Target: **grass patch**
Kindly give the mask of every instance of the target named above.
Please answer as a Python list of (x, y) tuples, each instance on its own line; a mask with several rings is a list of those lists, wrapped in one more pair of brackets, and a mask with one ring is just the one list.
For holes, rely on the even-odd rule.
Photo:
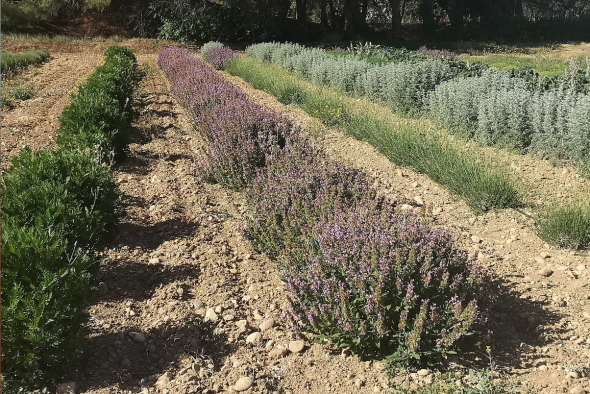
[(45, 50), (33, 50), (20, 54), (14, 54), (3, 51), (2, 50), (0, 63), (1, 65), (1, 73), (3, 74), (27, 67), (30, 65), (43, 63), (45, 61), (50, 58), (49, 52)]
[(490, 163), (482, 163), (470, 154), (462, 152), (439, 139), (428, 136), (411, 122), (389, 122), (378, 116), (366, 113), (364, 106), (359, 106), (356, 100), (322, 89), (316, 88), (279, 67), (266, 64), (252, 58), (239, 58), (230, 63), (227, 70), (231, 74), (239, 76), (258, 89), (264, 90), (275, 96), (284, 104), (297, 103), (309, 114), (322, 120), (326, 125), (339, 128), (357, 138), (371, 143), (393, 162), (404, 167), (410, 167), (429, 176), (435, 181), (445, 186), (452, 192), (464, 198), (470, 207), (476, 212), (483, 212), (491, 209), (511, 207), (519, 204), (519, 197), (517, 192), (508, 180), (508, 176)]
[(510, 394), (512, 393), (517, 394), (518, 392), (513, 390), (509, 385), (504, 382), (495, 382), (493, 378), (493, 373), (486, 369), (481, 370), (470, 370), (468, 374), (462, 380), (460, 376), (455, 376), (451, 373), (437, 373), (434, 378), (430, 383), (423, 383), (414, 387), (398, 387), (394, 388), (391, 394)]
[(33, 97), (35, 93), (35, 87), (33, 83), (24, 80), (19, 78), (15, 80), (2, 80), (2, 87), (0, 95), (1, 97), (1, 107), (4, 108), (8, 107), (9, 108), (13, 106), (13, 100), (25, 100), (29, 99)]
[(557, 205), (549, 209), (539, 218), (537, 230), (538, 235), (547, 242), (562, 248), (577, 249), (590, 248), (590, 204), (587, 202), (574, 202), (566, 205)]
[(567, 58), (558, 54), (548, 53), (539, 53), (534, 55), (516, 54), (493, 54), (482, 56), (461, 56), (462, 59), (471, 63), (476, 62), (483, 63), (495, 68), (502, 70), (520, 69), (530, 67), (542, 76), (565, 76), (565, 70), (569, 68), (571, 59), (574, 60), (584, 68), (588, 65), (586, 60), (589, 55), (579, 55), (571, 58)]

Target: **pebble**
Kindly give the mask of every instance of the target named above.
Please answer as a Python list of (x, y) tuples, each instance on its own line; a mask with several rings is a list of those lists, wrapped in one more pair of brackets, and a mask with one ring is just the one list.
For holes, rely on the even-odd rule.
[(274, 319), (269, 319), (262, 322), (259, 327), (260, 331), (263, 332), (273, 327), (275, 322), (274, 323)]
[(129, 332), (128, 334), (131, 338), (131, 339), (135, 341), (135, 342), (142, 343), (146, 341), (146, 338), (144, 334), (140, 332)]
[(255, 333), (251, 333), (246, 339), (246, 343), (251, 343), (256, 346), (259, 346), (262, 342), (262, 334), (259, 332), (253, 332)]
[(547, 252), (545, 251), (540, 252), (540, 257), (545, 258), (545, 259), (550, 257), (550, 254)]
[(196, 298), (191, 303), (194, 309), (198, 310), (200, 309), (204, 309), (204, 304), (200, 299)]
[(543, 265), (546, 264), (546, 261), (544, 257), (540, 256), (536, 256), (535, 259), (536, 262)]
[(483, 240), (479, 237), (475, 235), (474, 234), (471, 238), (471, 240), (475, 243), (481, 243), (482, 241)]
[(300, 353), (305, 347), (305, 342), (301, 340), (297, 340), (299, 341), (291, 341), (289, 344), (289, 350), (293, 353)]
[(268, 355), (270, 359), (278, 359), (284, 357), (287, 353), (287, 349), (283, 347), (279, 347), (281, 348), (276, 348), (270, 351)]
[(105, 282), (100, 282), (98, 285), (99, 294), (102, 295), (106, 295), (108, 292), (108, 287)]
[(240, 320), (235, 323), (238, 328), (238, 332), (241, 334), (247, 332), (249, 328), (249, 324), (248, 324), (247, 320)]
[(573, 372), (570, 372), (566, 375), (568, 379), (569, 378), (574, 379), (578, 379), (580, 378), (580, 374), (576, 371), (571, 371)]
[(415, 195), (414, 200), (417, 204), (421, 206), (424, 205), (424, 202), (421, 196), (416, 196)]
[(552, 275), (554, 271), (550, 268), (548, 267), (544, 267), (539, 270), (539, 274), (543, 276), (548, 277)]
[(565, 271), (569, 270), (569, 267), (567, 266), (559, 266), (557, 269), (561, 271)]
[(409, 211), (413, 209), (413, 206), (412, 206), (408, 204), (402, 204), (401, 206), (401, 210), (404, 211)]
[(218, 315), (215, 312), (212, 308), (208, 308), (205, 315), (204, 321), (208, 321), (217, 322), (219, 319)]
[(131, 365), (131, 361), (127, 358), (125, 358), (121, 360), (121, 364), (126, 367), (130, 367)]
[(576, 269), (578, 271), (582, 271), (586, 269), (586, 266), (583, 264), (581, 264), (577, 266)]
[(239, 392), (247, 390), (252, 386), (253, 382), (251, 378), (249, 377), (243, 377), (239, 379), (238, 380), (234, 386), (234, 390)]
[(215, 308), (215, 312), (219, 314), (221, 314), (223, 311), (223, 307), (220, 305), (219, 305)]
[(158, 264), (160, 263), (160, 259), (156, 257), (157, 258), (153, 258), (149, 259), (148, 263), (153, 265), (154, 264)]
[(398, 176), (401, 177), (405, 176), (404, 175), (402, 170), (401, 169), (397, 169), (397, 171), (396, 171)]
[(233, 321), (235, 317), (235, 316), (231, 314), (227, 314), (223, 316), (223, 319), (226, 321)]
[(56, 394), (75, 394), (79, 392), (79, 388), (76, 382), (68, 382), (70, 383), (65, 383), (58, 386), (56, 390)]

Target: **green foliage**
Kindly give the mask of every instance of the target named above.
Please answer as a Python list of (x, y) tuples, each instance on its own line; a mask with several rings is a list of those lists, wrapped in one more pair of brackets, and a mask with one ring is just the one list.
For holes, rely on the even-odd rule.
[(62, 233), (50, 231), (40, 227), (14, 227), (5, 223), (3, 212), (2, 235), (2, 372), (5, 385), (15, 389), (23, 387), (35, 388), (73, 377), (87, 332), (85, 324), (88, 320), (87, 309), (93, 294), (92, 288), (93, 276), (98, 267), (98, 262), (88, 256), (80, 249), (67, 244)]
[(45, 50), (34, 50), (19, 54), (13, 54), (3, 51), (2, 51), (0, 63), (1, 65), (1, 73), (4, 74), (10, 71), (14, 71), (18, 69), (21, 69), (33, 64), (39, 64), (44, 62), (50, 58), (50, 54)]
[(86, 84), (80, 88), (78, 94), (74, 96), (73, 101), (64, 111), (61, 118), (61, 129), (57, 142), (61, 147), (76, 148), (93, 148), (109, 154), (113, 152), (117, 158), (123, 157), (126, 146), (132, 113), (132, 106), (131, 102), (136, 83), (136, 58), (129, 49), (115, 46), (109, 48), (105, 53), (106, 61), (88, 80)]
[(2, 11), (1, 16), (1, 22), (2, 28), (10, 28), (28, 24), (37, 24), (41, 22), (51, 21), (59, 13), (64, 13), (80, 12), (80, 8), (85, 7), (101, 10), (105, 8), (110, 4), (110, 0), (72, 0), (68, 1), (58, 0), (1, 0)]
[(29, 148), (25, 148), (19, 155), (13, 158), (11, 168), (6, 171), (1, 182), (3, 192), (1, 201), (2, 223), (7, 223), (17, 228), (33, 226), (42, 230), (61, 234), (70, 246), (75, 244), (86, 249), (92, 249), (99, 246), (104, 242), (106, 234), (114, 227), (118, 216), (117, 209), (118, 192), (116, 184), (109, 167), (98, 164), (95, 157), (89, 154), (61, 149), (54, 151), (41, 151), (34, 155)]
[(512, 390), (506, 382), (494, 381), (494, 377), (491, 371), (486, 369), (478, 370), (470, 369), (466, 381), (459, 386), (456, 384), (457, 378), (450, 373), (437, 373), (432, 383), (428, 383), (414, 389), (405, 387), (398, 387), (394, 388), (392, 394), (516, 394), (519, 392)]
[(420, 172), (425, 173), (435, 181), (448, 187), (451, 191), (465, 198), (468, 204), (477, 212), (487, 211), (491, 209), (515, 206), (519, 203), (519, 195), (509, 182), (507, 175), (490, 164), (482, 164), (476, 158), (458, 151), (442, 141), (428, 137), (412, 126), (395, 126), (387, 124), (382, 120), (370, 115), (354, 115), (354, 105), (347, 98), (311, 87), (303, 81), (276, 67), (266, 65), (261, 61), (249, 58), (239, 58), (230, 64), (227, 71), (244, 79), (255, 87), (276, 95), (283, 91), (276, 88), (282, 84), (288, 83), (291, 95), (282, 98), (283, 103), (290, 103), (289, 97), (296, 97), (302, 108), (311, 115), (322, 119), (326, 124), (340, 128), (359, 139), (368, 141), (392, 161), (401, 166), (411, 167)]
[(590, 206), (586, 200), (585, 202), (581, 202), (555, 206), (547, 211), (539, 218), (537, 230), (538, 235), (547, 242), (562, 248), (579, 249), (590, 248)]
[(27, 82), (22, 79), (18, 78), (15, 80), (2, 80), (1, 99), (1, 104), (2, 108), (7, 107), (12, 107), (14, 100), (25, 100), (29, 99), (33, 97), (35, 93), (35, 87), (33, 83)]

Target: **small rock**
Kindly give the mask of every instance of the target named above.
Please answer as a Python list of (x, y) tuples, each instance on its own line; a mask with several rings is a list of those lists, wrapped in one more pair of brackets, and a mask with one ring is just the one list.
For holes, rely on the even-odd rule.
[(271, 339), (271, 340), (268, 341), (265, 346), (265, 349), (268, 351), (272, 350), (273, 347), (275, 343), (275, 341)]
[(413, 206), (412, 206), (408, 204), (402, 204), (401, 206), (401, 210), (404, 211), (409, 211), (413, 209)]
[(274, 323), (274, 319), (271, 318), (262, 322), (259, 327), (260, 331), (263, 332), (273, 327), (275, 322)]
[(219, 305), (215, 308), (215, 312), (219, 314), (221, 314), (223, 311), (223, 307), (220, 305)]
[(226, 321), (233, 321), (235, 317), (235, 316), (231, 314), (227, 314), (223, 316), (223, 319)]
[(569, 267), (567, 266), (559, 266), (557, 269), (560, 271), (565, 271), (569, 270)]
[(251, 387), (253, 383), (251, 378), (249, 377), (243, 377), (239, 379), (238, 380), (234, 386), (234, 390), (239, 392), (247, 390)]
[(297, 340), (299, 341), (291, 341), (288, 346), (290, 351), (293, 353), (300, 353), (305, 347), (305, 342), (301, 340)]
[(431, 372), (427, 369), (421, 369), (417, 372), (418, 376), (423, 377), (428, 376), (430, 373)]
[(238, 332), (241, 334), (247, 332), (249, 329), (250, 328), (248, 323), (247, 320), (240, 320), (235, 323), (238, 328)]
[(575, 371), (571, 371), (573, 372), (569, 372), (566, 376), (567, 376), (567, 378), (575, 379), (579, 379), (580, 377), (580, 376), (579, 372)]
[(212, 308), (208, 308), (205, 315), (204, 321), (208, 321), (217, 322), (219, 319), (218, 315), (215, 312)]
[(130, 367), (131, 365), (131, 361), (127, 358), (125, 358), (121, 360), (121, 364), (126, 367)]
[(153, 258), (149, 259), (148, 263), (152, 265), (154, 264), (158, 264), (160, 263), (160, 259), (156, 257), (157, 258)]
[(108, 292), (108, 287), (105, 282), (100, 282), (98, 285), (99, 294), (102, 295), (106, 295)]
[(257, 346), (261, 345), (262, 341), (262, 334), (259, 332), (255, 332), (251, 334), (246, 338), (246, 343), (251, 343), (256, 346)]
[(546, 262), (545, 258), (544, 258), (540, 256), (536, 256), (535, 259), (536, 262), (542, 265), (546, 264)]
[(586, 269), (586, 266), (583, 264), (579, 264), (581, 265), (577, 265), (576, 270), (578, 271), (582, 271)]
[(414, 188), (417, 188), (419, 186), (418, 182), (414, 182), (410, 185)]
[(548, 252), (544, 251), (542, 251), (541, 253), (540, 251), (540, 255), (539, 253), (540, 257), (541, 257), (545, 259), (550, 257), (550, 254)]
[(65, 383), (58, 386), (56, 390), (56, 394), (76, 394), (79, 392), (79, 388), (76, 382), (68, 382), (70, 383)]
[(356, 388), (361, 388), (364, 384), (365, 382), (361, 379), (357, 379), (359, 378), (355, 379), (355, 385), (358, 387)]
[(541, 269), (540, 269), (538, 273), (543, 276), (548, 277), (552, 275), (554, 271), (550, 268), (549, 267), (545, 267)]
[(140, 332), (129, 332), (128, 334), (131, 338), (131, 339), (135, 341), (135, 342), (142, 343), (146, 341), (146, 338), (144, 334)]
[(424, 205), (424, 202), (421, 196), (416, 196), (415, 195), (414, 200), (417, 204), (421, 206)]
[(402, 177), (404, 177), (403, 171), (401, 169), (397, 169), (397, 176)]
[(287, 353), (287, 349), (283, 347), (279, 347), (281, 348), (276, 348), (270, 351), (268, 355), (270, 359), (278, 359), (284, 357)]
[(584, 388), (583, 386), (579, 385), (574, 387), (568, 392), (571, 394), (584, 394), (587, 392)]
[(482, 241), (483, 240), (479, 237), (475, 235), (474, 234), (471, 238), (471, 240), (475, 243), (481, 243)]

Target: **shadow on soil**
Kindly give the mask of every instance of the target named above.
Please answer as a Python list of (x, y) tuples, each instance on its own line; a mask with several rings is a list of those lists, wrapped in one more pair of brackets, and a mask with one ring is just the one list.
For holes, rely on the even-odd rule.
[[(179, 360), (188, 357), (192, 359), (194, 365), (202, 365), (201, 370), (196, 372), (202, 374), (212, 374), (222, 366), (222, 359), (229, 354), (236, 351), (236, 344), (228, 344), (226, 335), (217, 333), (213, 325), (197, 320), (188, 321), (183, 325), (171, 325), (145, 332), (145, 342), (137, 342), (130, 337), (129, 332), (143, 332), (140, 328), (93, 336), (86, 341), (85, 351), (86, 357), (79, 379), (82, 391), (90, 389), (111, 388), (115, 387), (119, 390), (132, 390), (139, 393), (140, 387), (152, 387), (157, 379), (173, 366), (178, 366)], [(198, 358), (202, 362), (195, 364)]]

